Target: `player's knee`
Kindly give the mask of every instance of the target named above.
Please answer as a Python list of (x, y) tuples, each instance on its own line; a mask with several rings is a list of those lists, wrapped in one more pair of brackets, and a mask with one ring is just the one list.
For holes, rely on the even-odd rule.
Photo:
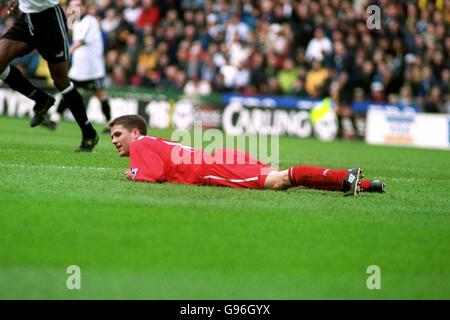
[(282, 178), (278, 183), (277, 186), (277, 190), (284, 190), (289, 188), (290, 187), (290, 183), (288, 179), (286, 179)]
[(49, 63), (50, 74), (55, 85), (60, 91), (65, 89), (66, 88), (70, 85), (70, 81), (68, 77), (68, 69), (66, 64), (64, 63), (52, 64)]
[(265, 184), (266, 189), (280, 190), (284, 190), (290, 187), (290, 182), (288, 176), (282, 172), (276, 172), (275, 174), (269, 175), (266, 181), (266, 186)]
[(283, 181), (278, 181), (274, 183), (273, 188), (275, 190), (284, 190), (285, 188), (284, 183), (283, 185)]
[(69, 87), (70, 83), (70, 82), (66, 75), (66, 77), (57, 75), (52, 75), (52, 78), (55, 86), (58, 90), (62, 91), (68, 87)]
[(289, 179), (284, 179), (284, 177), (277, 177), (277, 179), (273, 179), (267, 184), (266, 185), (266, 189), (279, 190), (284, 190), (290, 187)]

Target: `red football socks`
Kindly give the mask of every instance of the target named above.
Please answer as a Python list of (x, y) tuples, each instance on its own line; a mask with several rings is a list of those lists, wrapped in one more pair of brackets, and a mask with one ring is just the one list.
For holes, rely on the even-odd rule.
[(289, 168), (288, 172), (290, 181), (292, 186), (304, 186), (310, 188), (326, 190), (341, 191), (343, 182), (348, 173), (348, 170), (335, 170), (318, 167), (306, 166), (297, 166)]
[(366, 179), (364, 180), (360, 180), (360, 187), (362, 190), (363, 191), (368, 191), (370, 187), (371, 181), (370, 179)]

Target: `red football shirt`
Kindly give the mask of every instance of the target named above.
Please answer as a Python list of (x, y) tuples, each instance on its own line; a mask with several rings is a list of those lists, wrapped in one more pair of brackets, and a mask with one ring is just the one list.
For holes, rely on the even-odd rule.
[(146, 136), (142, 136), (130, 145), (130, 167), (132, 171), (133, 179), (137, 181), (156, 182), (167, 182), (185, 184), (204, 184), (204, 179), (200, 176), (201, 164), (201, 156), (203, 152), (201, 149), (194, 149), (166, 139)]
[(134, 180), (150, 182), (167, 182), (183, 184), (225, 186), (239, 188), (263, 189), (266, 177), (273, 168), (261, 162), (255, 160), (247, 153), (229, 149), (220, 149), (212, 155), (204, 153), (203, 149), (194, 149), (166, 139), (142, 136), (130, 145), (130, 166)]

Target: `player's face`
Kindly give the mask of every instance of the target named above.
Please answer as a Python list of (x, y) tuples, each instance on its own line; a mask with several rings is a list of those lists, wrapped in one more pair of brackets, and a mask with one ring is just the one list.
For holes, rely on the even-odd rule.
[(121, 157), (129, 157), (129, 149), (130, 145), (139, 135), (139, 130), (137, 129), (129, 130), (125, 128), (121, 125), (116, 125), (111, 128), (111, 133), (112, 143), (118, 151)]

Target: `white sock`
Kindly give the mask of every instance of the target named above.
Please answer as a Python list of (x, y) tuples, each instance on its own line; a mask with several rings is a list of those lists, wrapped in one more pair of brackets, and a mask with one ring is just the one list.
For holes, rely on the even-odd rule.
[(67, 88), (62, 91), (61, 92), (62, 95), (64, 95), (68, 93), (76, 87), (74, 85), (71, 81), (70, 84)]
[(58, 112), (54, 112), (50, 114), (50, 120), (54, 122), (59, 123), (61, 120), (61, 116)]

